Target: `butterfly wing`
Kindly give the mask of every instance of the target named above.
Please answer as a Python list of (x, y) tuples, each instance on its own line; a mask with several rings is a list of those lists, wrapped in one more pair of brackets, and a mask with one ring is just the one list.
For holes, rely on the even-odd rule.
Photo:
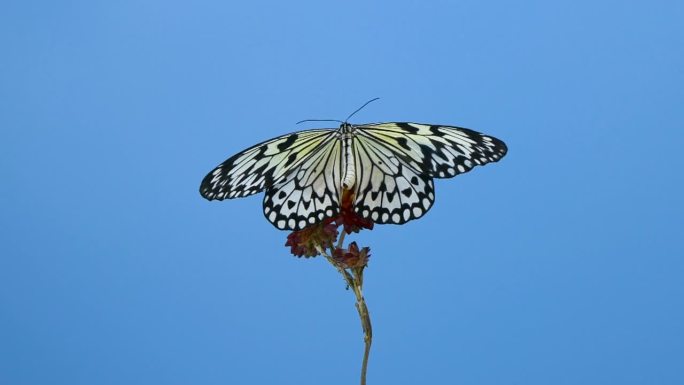
[(315, 149), (312, 154), (285, 175), (282, 181), (267, 189), (264, 198), (263, 207), (266, 218), (278, 228), (284, 230), (300, 230), (310, 225), (335, 216), (340, 213), (341, 177), (341, 142), (336, 139), (327, 141)]
[(504, 142), (496, 138), (465, 128), (452, 126), (432, 125), (413, 123), (381, 123), (356, 126), (358, 135), (372, 139), (384, 144), (398, 157), (415, 170), (431, 177), (442, 178), (450, 178), (469, 171), (475, 166), (497, 161), (507, 154), (507, 147)]
[(326, 143), (334, 141), (334, 130), (316, 129), (297, 132), (277, 137), (260, 143), (234, 155), (219, 165), (204, 178), (200, 186), (200, 194), (208, 200), (221, 200), (248, 196), (264, 190), (282, 181), (288, 172), (299, 165), (318, 148)]
[(358, 135), (353, 140), (356, 167), (355, 212), (365, 218), (370, 218), (373, 222), (383, 224), (401, 224), (420, 217), (428, 211), (434, 202), (434, 188), (432, 178), (416, 170), (405, 162), (392, 147), (370, 136)]
[(431, 207), (434, 201), (434, 188), (432, 178), (449, 178), (467, 172), (475, 166), (497, 161), (507, 153), (507, 146), (498, 139), (462, 127), (430, 125), (413, 123), (380, 123), (355, 126), (354, 148), (357, 168), (355, 211), (363, 217), (372, 219), (376, 223), (401, 224), (424, 215)]

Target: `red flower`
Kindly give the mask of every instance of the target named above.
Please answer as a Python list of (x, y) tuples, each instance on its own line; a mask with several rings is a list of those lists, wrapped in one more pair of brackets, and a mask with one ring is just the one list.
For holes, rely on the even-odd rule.
[(288, 235), (286, 245), (291, 247), (291, 253), (296, 256), (313, 257), (320, 254), (316, 248), (319, 247), (324, 249), (333, 245), (336, 240), (338, 235), (337, 224), (333, 224), (334, 219), (327, 219), (320, 223), (310, 226), (298, 231), (295, 231)]
[(344, 230), (347, 234), (356, 233), (365, 228), (371, 230), (374, 224), (370, 219), (365, 219), (358, 215), (354, 210), (353, 204), (354, 200), (354, 193), (349, 190), (344, 190), (342, 194), (340, 215), (335, 220), (337, 225), (344, 225)]
[(370, 255), (369, 253), (371, 248), (365, 247), (359, 250), (358, 246), (355, 242), (351, 242), (348, 249), (335, 248), (333, 255), (333, 260), (345, 269), (352, 268), (363, 267), (367, 265)]
[[(291, 253), (296, 256), (313, 257), (320, 254), (318, 249), (325, 249), (332, 247), (338, 236), (338, 227), (343, 226), (344, 231), (348, 234), (354, 232), (358, 232), (362, 229), (372, 229), (374, 224), (370, 219), (364, 219), (355, 212), (353, 207), (354, 195), (350, 190), (344, 190), (342, 196), (340, 212), (336, 217), (326, 218), (321, 222), (310, 226), (298, 231), (295, 231), (288, 235), (286, 245), (291, 247)], [(349, 250), (357, 259), (359, 252), (358, 247), (353, 243)]]

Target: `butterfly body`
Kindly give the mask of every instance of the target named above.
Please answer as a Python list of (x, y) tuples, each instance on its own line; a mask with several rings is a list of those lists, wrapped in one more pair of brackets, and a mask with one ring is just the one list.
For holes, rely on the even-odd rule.
[(354, 126), (346, 122), (342, 123), (338, 131), (339, 133), (339, 140), (341, 140), (343, 159), (342, 167), (344, 171), (344, 174), (342, 180), (342, 187), (348, 190), (352, 188), (355, 181), (356, 172), (355, 167), (352, 142), (354, 135)]
[(424, 215), (434, 203), (433, 178), (449, 178), (468, 171), (475, 166), (498, 161), (507, 153), (507, 146), (498, 139), (462, 127), (396, 122), (353, 125), (345, 122), (337, 129), (318, 129), (296, 132), (266, 141), (249, 148), (226, 160), (205, 177), (200, 187), (201, 195), (210, 200), (221, 200), (246, 196), (266, 190), (263, 204), (265, 217), (279, 229), (299, 230), (339, 214), (342, 194), (345, 190), (352, 191), (354, 198), (354, 211), (360, 216), (376, 223), (401, 224)]

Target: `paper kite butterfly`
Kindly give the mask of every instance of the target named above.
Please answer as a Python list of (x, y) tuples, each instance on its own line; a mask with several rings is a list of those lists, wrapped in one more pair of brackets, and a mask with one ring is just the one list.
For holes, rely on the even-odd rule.
[(469, 171), (475, 166), (498, 161), (507, 153), (507, 146), (499, 139), (462, 127), (395, 122), (354, 125), (344, 122), (336, 129), (314, 129), (291, 133), (255, 145), (231, 157), (218, 166), (203, 179), (200, 188), (201, 195), (210, 201), (243, 197), (265, 191), (263, 207), (265, 217), (278, 228), (284, 230), (298, 230), (338, 215), (343, 189), (353, 191), (353, 208), (357, 215), (380, 224), (401, 224), (423, 216), (432, 206), (435, 198), (433, 178), (450, 178)]

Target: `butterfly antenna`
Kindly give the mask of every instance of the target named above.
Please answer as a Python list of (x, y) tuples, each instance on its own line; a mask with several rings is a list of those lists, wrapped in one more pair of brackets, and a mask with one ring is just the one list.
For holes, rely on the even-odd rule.
[(343, 122), (338, 120), (332, 119), (306, 119), (298, 122), (295, 124), (298, 124), (306, 122), (332, 122), (345, 123)]
[(345, 120), (345, 122), (346, 122), (358, 112), (364, 108), (366, 106), (372, 102), (377, 100), (381, 98), (377, 97), (375, 98), (370, 100), (365, 103), (360, 107), (348, 116)]

